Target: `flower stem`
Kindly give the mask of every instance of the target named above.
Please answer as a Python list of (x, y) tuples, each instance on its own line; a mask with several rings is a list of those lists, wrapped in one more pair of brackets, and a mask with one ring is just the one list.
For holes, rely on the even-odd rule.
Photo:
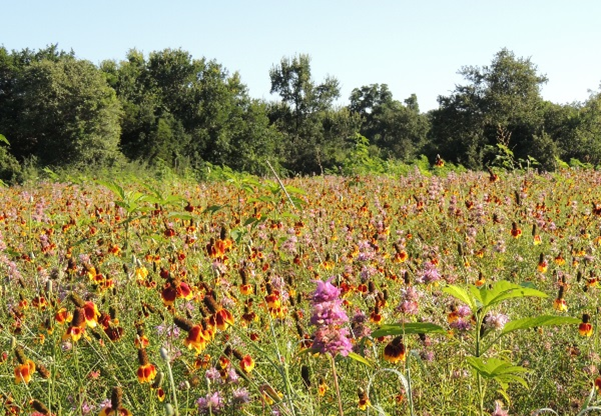
[(167, 366), (172, 394), (174, 405), (175, 406), (174, 411), (175, 416), (179, 416), (179, 408), (177, 400), (177, 394), (174, 380), (170, 362), (170, 357), (166, 350), (163, 346), (160, 350), (160, 354)]
[(409, 361), (410, 359), (410, 354), (408, 354), (405, 362), (405, 366), (407, 383), (407, 394), (409, 406), (410, 414), (412, 416), (414, 416), (414, 410), (413, 395), (411, 381), (411, 377)]
[(330, 354), (332, 371), (334, 383), (338, 405), (339, 414), (340, 416), (344, 416), (344, 415), (340, 391), (336, 369), (334, 356)]

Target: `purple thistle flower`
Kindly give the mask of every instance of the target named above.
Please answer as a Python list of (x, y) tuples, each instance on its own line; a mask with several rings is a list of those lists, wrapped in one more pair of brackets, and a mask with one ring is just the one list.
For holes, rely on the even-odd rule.
[(221, 375), (219, 371), (215, 367), (211, 367), (205, 371), (205, 378), (211, 381), (216, 382), (221, 382)]
[(314, 325), (328, 325), (344, 323), (348, 321), (348, 317), (342, 308), (340, 299), (337, 299), (332, 301), (318, 303), (313, 305), (313, 313), (311, 317), (311, 323)]
[(240, 388), (232, 391), (232, 403), (235, 405), (241, 405), (249, 403), (251, 399), (249, 391), (245, 388)]
[(441, 276), (436, 267), (437, 266), (430, 262), (427, 262), (425, 266), (425, 270), (423, 272), (422, 279), (423, 283), (427, 283), (426, 284), (435, 282), (439, 280), (440, 280)]
[(419, 304), (415, 301), (404, 301), (397, 307), (397, 311), (410, 315), (417, 315), (419, 308)]
[(222, 396), (220, 392), (214, 392), (213, 394), (209, 393), (204, 397), (199, 398), (196, 403), (198, 405), (199, 413), (202, 414), (210, 414), (208, 413), (216, 414), (220, 413), (224, 408), (224, 404)]
[(497, 314), (490, 314), (486, 319), (485, 323), (487, 327), (496, 330), (502, 330), (507, 322), (509, 321), (509, 319), (506, 315), (499, 313)]
[(346, 357), (352, 350), (352, 345), (349, 338), (349, 332), (347, 328), (339, 328), (332, 326), (328, 326), (323, 328), (318, 329), (315, 333), (312, 347), (323, 354), (328, 353), (333, 356), (339, 354)]
[(230, 367), (227, 374), (227, 382), (233, 384), (235, 384), (239, 382), (239, 376), (234, 368)]
[(313, 300), (314, 304), (316, 303), (327, 302), (332, 301), (338, 299), (341, 292), (341, 288), (338, 288), (330, 283), (331, 278), (325, 281), (316, 280), (317, 287), (313, 295)]
[(467, 331), (471, 329), (471, 323), (469, 320), (465, 320), (461, 318), (460, 318), (450, 323), (450, 327), (458, 330), (462, 332)]
[(313, 295), (313, 310), (310, 322), (318, 328), (314, 335), (313, 348), (322, 353), (328, 353), (334, 356), (338, 353), (346, 357), (352, 350), (352, 345), (349, 339), (349, 329), (339, 327), (349, 321), (348, 317), (342, 306), (342, 300), (339, 298), (341, 290), (330, 283), (331, 279), (325, 282), (321, 281), (316, 281), (317, 287)]
[(457, 309), (457, 313), (459, 317), (463, 318), (464, 317), (471, 316), (472, 314), (472, 312), (470, 308), (466, 305), (460, 305)]

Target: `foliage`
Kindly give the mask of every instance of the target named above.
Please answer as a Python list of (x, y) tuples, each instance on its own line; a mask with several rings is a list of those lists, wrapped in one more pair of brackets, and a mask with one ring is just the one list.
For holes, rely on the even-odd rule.
[(427, 117), (419, 112), (419, 108), (415, 94), (405, 100), (404, 104), (394, 100), (386, 84), (374, 84), (352, 90), (349, 109), (362, 117), (361, 134), (365, 136), (381, 150), (384, 158), (394, 159), (406, 162), (416, 156), (425, 143), (429, 124)]
[[(512, 146), (519, 150), (517, 157), (526, 158), (533, 135), (538, 133), (542, 123), (543, 101), (540, 94), (541, 85), (548, 81), (546, 77), (538, 74), (536, 66), (528, 59), (516, 58), (514, 54), (506, 49), (502, 49), (495, 56), (490, 66), (479, 67), (471, 66), (464, 67), (458, 72), (470, 83), (457, 87), (452, 95), (439, 97), (439, 108), (431, 113), (432, 129), (430, 133), (431, 143), (437, 147), (430, 152), (438, 151), (449, 159), (463, 164), (472, 169), (482, 168), (485, 162), (483, 149), (488, 145), (495, 145), (500, 128), (512, 139)], [(509, 143), (501, 143), (509, 147)]]
[(6, 182), (14, 180), (16, 176), (21, 172), (21, 168), (18, 162), (15, 157), (8, 152), (7, 147), (1, 144), (11, 145), (4, 135), (0, 134), (0, 184), (4, 184)]
[[(584, 166), (601, 166), (601, 101), (599, 92), (593, 92), (585, 102), (558, 105), (542, 100), (539, 89), (548, 80), (530, 59), (521, 58), (502, 48), (487, 66), (464, 66), (459, 72), (466, 81), (447, 96), (439, 96), (439, 109), (422, 114), (415, 93), (403, 100), (396, 100), (386, 84), (371, 84), (352, 89), (348, 106), (339, 106), (340, 84), (332, 75), (319, 82), (312, 78), (310, 57), (304, 53), (282, 59), (269, 72), (274, 101), (251, 99), (241, 77), (214, 60), (193, 57), (185, 50), (168, 48), (146, 54), (132, 48), (121, 61), (107, 60), (96, 66), (52, 45), (40, 50), (9, 51), (0, 46), (0, 130), (11, 138), (11, 146), (0, 149), (3, 179), (19, 182), (36, 176), (36, 169), (58, 171), (64, 168), (102, 170), (123, 167), (127, 161), (152, 168), (159, 176), (202, 177), (206, 166), (228, 166), (237, 171), (266, 176), (271, 174), (268, 161), (278, 173), (289, 175), (368, 172), (380, 174), (408, 174), (415, 168), (441, 176), (457, 169), (481, 169), (487, 166), (553, 171), (563, 166), (557, 160), (580, 160)], [(432, 170), (421, 155), (432, 162), (438, 156), (447, 163)], [(369, 141), (357, 147), (357, 133)]]
[(270, 117), (275, 126), (283, 133), (286, 143), (284, 149), (286, 162), (283, 167), (294, 172), (307, 173), (323, 173), (327, 169), (331, 169), (343, 161), (350, 144), (348, 139), (353, 137), (358, 127), (358, 118), (346, 110), (334, 111), (331, 104), (339, 97), (339, 83), (334, 77), (328, 77), (319, 85), (311, 78), (310, 56), (302, 54), (289, 58), (283, 58), (280, 63), (270, 70), (271, 92), (279, 94), (282, 102), (271, 106)]
[(472, 331), (472, 339), (475, 344), (474, 348), (466, 359), (467, 363), (474, 369), (476, 373), (480, 406), (479, 414), (484, 416), (484, 407), (486, 388), (485, 381), (489, 380), (497, 382), (501, 388), (500, 393), (508, 400), (507, 390), (510, 383), (518, 383), (528, 389), (527, 383), (523, 376), (529, 370), (521, 366), (513, 365), (509, 361), (494, 357), (484, 358), (485, 354), (502, 336), (517, 330), (554, 325), (579, 324), (581, 320), (568, 317), (547, 316), (543, 315), (520, 319), (503, 325), (502, 331), (494, 340), (487, 344), (484, 343), (485, 336), (494, 333), (487, 325), (487, 321), (492, 319), (491, 312), (507, 300), (529, 297), (547, 298), (545, 293), (532, 288), (501, 280), (494, 283), (490, 288), (483, 286), (470, 285), (468, 290), (451, 284), (442, 290), (469, 307), (473, 314), (471, 318), (475, 324)]
[(65, 59), (56, 62), (49, 60), (34, 62), (25, 69), (15, 86), (15, 105), (22, 109), (14, 140), (22, 148), (26, 142), (33, 153), (44, 165), (85, 165), (93, 162), (110, 163), (118, 158), (120, 105), (113, 90), (107, 86), (105, 80), (90, 62)]

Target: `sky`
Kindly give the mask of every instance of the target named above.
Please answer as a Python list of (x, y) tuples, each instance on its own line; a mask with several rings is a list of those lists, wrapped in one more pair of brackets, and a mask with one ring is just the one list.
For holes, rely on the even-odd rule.
[(457, 72), (464, 66), (487, 66), (502, 48), (507, 48), (518, 57), (529, 58), (549, 80), (542, 88), (542, 98), (560, 104), (586, 101), (591, 91), (599, 91), (601, 83), (601, 24), (601, 1), (517, 0), (494, 1), (478, 0), (375, 0), (309, 0), (297, 1), (275, 0), (198, 0), (144, 1), (132, 0), (78, 1), (0, 0), (3, 18), (0, 27), (0, 44), (9, 50), (38, 49), (54, 43), (62, 50), (73, 50), (77, 57), (97, 64), (106, 59), (123, 60), (130, 49), (135, 48), (146, 54), (168, 48), (181, 48), (196, 58), (214, 59), (231, 72), (238, 71), (252, 98), (278, 100), (279, 96), (270, 93), (269, 71), (283, 59), (302, 53), (311, 56), (311, 75), (317, 84), (330, 75), (340, 81), (341, 95), (337, 105), (347, 105), (353, 89), (372, 84), (387, 84), (395, 99), (403, 101), (415, 92), (422, 112), (438, 108), (437, 97), (450, 95), (457, 85), (467, 83)]

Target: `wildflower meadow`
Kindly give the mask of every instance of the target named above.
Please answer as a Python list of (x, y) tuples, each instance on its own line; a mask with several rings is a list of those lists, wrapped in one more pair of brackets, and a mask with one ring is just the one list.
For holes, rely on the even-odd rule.
[(235, 174), (203, 182), (172, 178), (144, 181), (132, 179), (55, 181), (0, 188), (0, 408), (8, 415), (486, 415), (593, 414), (601, 411), (599, 335), (601, 220), (601, 172), (570, 168), (557, 173), (445, 171), (442, 163), (432, 171), (413, 171), (401, 176), (321, 176), (286, 179)]

